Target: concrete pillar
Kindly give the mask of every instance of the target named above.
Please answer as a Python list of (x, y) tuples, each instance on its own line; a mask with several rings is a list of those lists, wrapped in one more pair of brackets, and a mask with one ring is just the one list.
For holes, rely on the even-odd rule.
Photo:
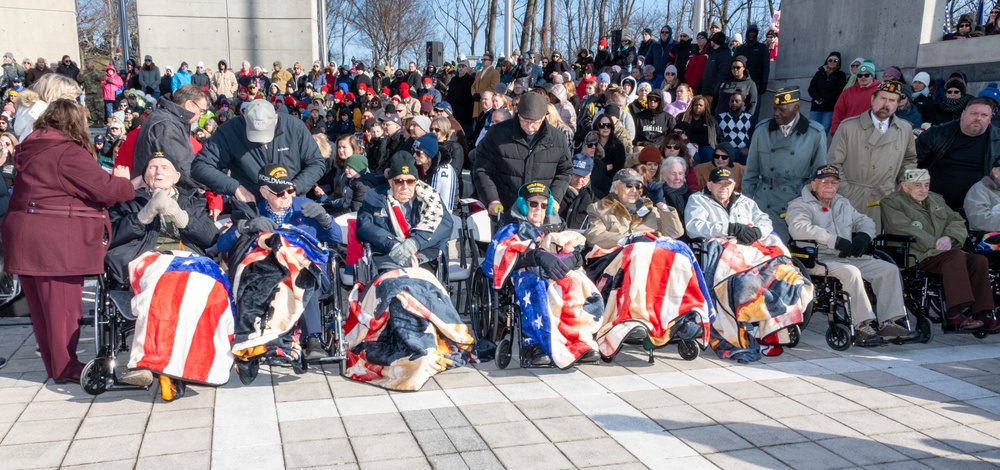
[(38, 57), (43, 57), (50, 63), (58, 62), (63, 55), (68, 55), (82, 67), (76, 23), (76, 4), (74, 0), (34, 0), (30, 2), (18, 2), (6, 1), (0, 2), (0, 17), (3, 25), (0, 29), (1, 54), (9, 51), (15, 55), (19, 64), (24, 58), (30, 58), (33, 64)]

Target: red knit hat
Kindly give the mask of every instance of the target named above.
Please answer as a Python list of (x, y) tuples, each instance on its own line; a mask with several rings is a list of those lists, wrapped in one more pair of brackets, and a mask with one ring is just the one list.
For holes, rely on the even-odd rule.
[(661, 163), (661, 157), (659, 149), (654, 146), (650, 145), (651, 146), (646, 146), (640, 151), (638, 159), (642, 163)]
[(601, 38), (599, 41), (599, 46), (602, 47), (607, 48), (608, 46), (607, 41), (605, 38)]

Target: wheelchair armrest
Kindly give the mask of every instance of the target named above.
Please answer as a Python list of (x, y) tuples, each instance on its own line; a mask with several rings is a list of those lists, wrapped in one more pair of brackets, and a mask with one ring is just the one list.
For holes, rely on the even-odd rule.
[(915, 237), (909, 235), (887, 234), (880, 234), (875, 237), (875, 241), (878, 242), (906, 243), (912, 243), (916, 241)]
[(819, 246), (819, 242), (815, 240), (811, 239), (790, 239), (788, 245), (790, 246), (788, 247), (804, 244), (804, 245)]

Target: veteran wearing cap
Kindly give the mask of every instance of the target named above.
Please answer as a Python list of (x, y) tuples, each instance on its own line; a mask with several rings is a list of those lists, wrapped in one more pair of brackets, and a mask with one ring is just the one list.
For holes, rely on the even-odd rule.
[(747, 163), (742, 182), (743, 196), (754, 200), (769, 217), (775, 231), (782, 240), (787, 239), (787, 226), (781, 218), (791, 200), (798, 196), (803, 185), (807, 184), (811, 178), (813, 169), (826, 164), (826, 133), (820, 124), (809, 120), (799, 109), (800, 93), (798, 88), (780, 88), (775, 94), (772, 118), (762, 120), (755, 128), (747, 156)]
[(945, 327), (969, 330), (983, 328), (992, 331), (1000, 329), (1000, 322), (992, 315), (995, 305), (988, 272), (988, 261), (984, 256), (965, 252), (960, 250), (968, 234), (963, 217), (951, 209), (941, 195), (930, 191), (931, 176), (926, 169), (912, 169), (905, 172), (901, 188), (882, 199), (881, 203), (883, 228), (886, 233), (911, 236), (916, 239), (910, 246), (910, 253), (916, 257), (921, 270), (943, 275), (944, 297), (947, 309), (944, 318)]
[[(843, 183), (840, 168), (826, 164), (815, 171), (811, 183), (802, 188), (801, 195), (789, 204), (786, 220), (791, 238), (797, 240), (812, 240), (818, 244), (818, 261), (824, 263), (826, 267), (817, 266), (812, 273), (833, 276), (840, 280), (844, 290), (850, 294), (850, 304), (855, 326), (855, 339), (859, 345), (876, 345), (882, 342), (881, 338), (894, 338), (908, 334), (908, 330), (895, 322), (906, 315), (902, 294), (902, 286), (898, 268), (895, 264), (873, 258), (866, 253), (876, 232), (875, 223), (870, 217), (855, 209), (847, 198), (838, 194), (838, 189)], [(865, 279), (870, 282), (878, 300), (878, 311), (874, 311), (864, 288)]]
[(312, 189), (326, 170), (326, 163), (316, 143), (305, 126), (293, 119), (279, 119), (272, 105), (265, 100), (255, 100), (248, 104), (243, 114), (229, 120), (218, 128), (199, 153), (191, 165), (191, 174), (194, 180), (206, 186), (210, 190), (220, 194), (233, 195), (242, 203), (261, 199), (257, 176), (260, 170), (268, 164), (278, 164), (285, 168), (297, 194)]
[(588, 226), (585, 232), (588, 244), (608, 249), (629, 243), (632, 237), (650, 235), (654, 237), (664, 236), (678, 238), (685, 234), (677, 211), (664, 203), (655, 206), (649, 198), (641, 196), (641, 190), (643, 183), (642, 177), (635, 169), (627, 168), (618, 171), (614, 176), (610, 194), (588, 207)]
[(895, 114), (902, 94), (902, 85), (899, 81), (889, 80), (880, 84), (871, 98), (871, 109), (867, 112), (845, 119), (834, 136), (827, 157), (827, 162), (841, 168), (842, 177), (840, 194), (846, 197), (854, 208), (876, 222), (875, 233), (880, 231), (880, 208), (876, 203), (883, 197), (893, 191), (907, 169), (916, 168), (917, 164), (915, 141), (910, 123), (904, 119), (896, 118)]
[(583, 153), (577, 153), (572, 160), (573, 168), (569, 186), (560, 205), (559, 216), (565, 223), (567, 229), (579, 229), (586, 228), (582, 224), (586, 221), (588, 207), (592, 204), (595, 198), (595, 194), (591, 184), (591, 177), (594, 167), (594, 158)]
[(714, 168), (711, 172), (705, 189), (701, 192), (692, 194), (687, 203), (685, 216), (687, 235), (692, 238), (734, 237), (739, 244), (748, 245), (772, 233), (772, 222), (769, 216), (760, 209), (755, 201), (736, 191), (733, 169), (724, 166)]

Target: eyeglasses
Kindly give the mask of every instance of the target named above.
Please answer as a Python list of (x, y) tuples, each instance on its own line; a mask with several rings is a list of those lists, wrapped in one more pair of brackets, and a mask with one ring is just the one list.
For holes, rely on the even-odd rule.
[(395, 178), (390, 181), (399, 186), (403, 186), (403, 185), (411, 187), (415, 186), (417, 182), (417, 178)]
[(949, 89), (951, 90), (947, 90), (946, 93), (947, 94), (951, 95), (952, 94), (961, 94), (961, 91), (956, 89)]
[(872, 77), (872, 74), (868, 73), (862, 73), (857, 75), (858, 78), (868, 78)]
[(611, 129), (613, 126), (611, 122), (603, 122), (599, 124), (598, 123), (598, 128), (601, 129)]
[(268, 187), (265, 187), (268, 191), (278, 197), (288, 196), (292, 196), (296, 193), (294, 187), (286, 189), (280, 192), (277, 192)]
[(535, 209), (547, 209), (548, 207), (548, 203), (546, 202), (534, 201), (528, 201), (528, 204), (530, 208)]
[(670, 144), (664, 146), (664, 149), (679, 150), (681, 149), (681, 146), (679, 145)]
[(970, 27), (971, 26), (970, 23), (959, 23), (957, 26), (960, 28), (966, 27)]
[(835, 58), (830, 58), (826, 61), (829, 63), (838, 63), (841, 61)]
[(822, 185), (831, 186), (839, 186), (841, 182), (839, 179), (831, 178), (823, 178), (818, 180), (818, 183)]
[(713, 155), (714, 160), (715, 159), (728, 160), (730, 157), (728, 155), (722, 154), (717, 154)]

